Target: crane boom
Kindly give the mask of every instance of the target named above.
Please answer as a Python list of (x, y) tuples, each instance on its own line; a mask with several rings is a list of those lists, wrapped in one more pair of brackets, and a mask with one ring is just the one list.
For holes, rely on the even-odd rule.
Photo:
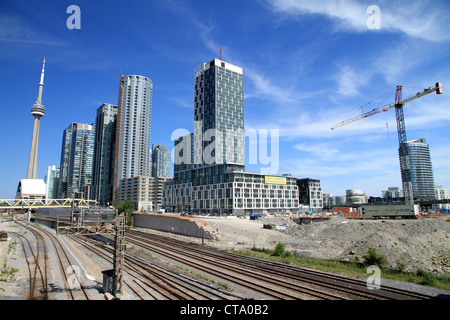
[[(346, 125), (365, 118), (375, 115), (379, 113), (388, 111), (396, 106), (396, 102), (379, 108), (377, 108), (363, 114), (347, 120), (341, 122), (333, 126), (330, 130), (335, 130), (335, 129)], [(437, 91), (437, 94), (442, 94), (443, 88), (441, 82), (437, 82), (435, 87), (431, 87), (427, 88), (413, 96), (406, 99), (400, 103), (405, 104), (414, 100), (421, 97), (431, 93)]]

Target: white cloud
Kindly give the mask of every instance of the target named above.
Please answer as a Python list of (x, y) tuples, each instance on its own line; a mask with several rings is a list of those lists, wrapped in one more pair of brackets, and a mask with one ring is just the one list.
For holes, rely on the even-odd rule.
[[(450, 35), (442, 31), (448, 27), (449, 11), (443, 2), (437, 2), (431, 5), (427, 2), (395, 1), (378, 1), (381, 12), (381, 31), (400, 32), (412, 37), (439, 42), (450, 40)], [(336, 0), (320, 1), (298, 0), (266, 0), (266, 2), (275, 12), (293, 16), (299, 16), (305, 14), (317, 14), (324, 15), (336, 22), (335, 26), (337, 30), (341, 30), (359, 32), (365, 32), (370, 31), (367, 26), (367, 19), (372, 15), (367, 13), (368, 4), (365, 5), (353, 0)]]
[(278, 103), (291, 103), (299, 100), (301, 96), (294, 88), (290, 88), (282, 87), (278, 85), (271, 79), (263, 75), (257, 71), (253, 69), (245, 68), (245, 74), (247, 78), (251, 80), (253, 85), (253, 92), (245, 95), (245, 98), (255, 98), (268, 99), (274, 101)]
[(360, 72), (356, 72), (352, 67), (348, 66), (341, 66), (339, 72), (337, 76), (338, 88), (338, 94), (346, 97), (350, 96), (354, 96), (359, 94), (359, 87), (366, 85), (371, 77)]
[(179, 107), (189, 109), (193, 109), (193, 104), (191, 103), (186, 102), (186, 100), (176, 97), (174, 97), (170, 99)]
[(60, 38), (30, 27), (28, 23), (12, 15), (8, 16), (4, 14), (0, 14), (0, 42), (13, 42), (29, 44), (36, 45), (40, 45), (59, 46), (67, 44), (67, 42)]

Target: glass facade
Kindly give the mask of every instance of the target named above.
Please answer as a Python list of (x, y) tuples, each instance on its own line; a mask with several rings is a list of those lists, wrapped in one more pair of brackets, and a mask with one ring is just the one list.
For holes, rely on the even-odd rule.
[(63, 139), (61, 160), (60, 167), (60, 182), (58, 188), (58, 198), (69, 198), (73, 197), (75, 192), (82, 192), (85, 199), (90, 198), (90, 189), (92, 182), (93, 173), (94, 139), (95, 141), (93, 126), (86, 124), (72, 123), (64, 132)]
[[(197, 167), (204, 165), (219, 164), (226, 163), (245, 164), (244, 112), (243, 93), (243, 69), (218, 59), (214, 59), (213, 61), (203, 64), (196, 69), (195, 75), (194, 114), (195, 126), (198, 132), (194, 132), (195, 146), (195, 163)], [(212, 156), (211, 161), (208, 161), (207, 156)], [(209, 145), (214, 143), (214, 147)]]
[(118, 108), (117, 106), (105, 103), (97, 109), (97, 112), (95, 126), (95, 140), (94, 163), (93, 181), (92, 190), (92, 198), (103, 204), (112, 202), (112, 198), (114, 167), (114, 156), (116, 133), (116, 128)]
[(57, 190), (59, 179), (60, 172), (60, 168), (55, 166), (49, 166), (48, 169), (45, 179), (46, 187), (46, 199), (57, 199)]
[(407, 141), (406, 143), (409, 160), (414, 199), (435, 199), (434, 178), (429, 146), (426, 142), (426, 139), (416, 139), (418, 140)]
[(159, 145), (153, 144), (152, 156), (152, 160), (153, 170), (152, 168), (153, 177), (170, 177), (170, 152), (165, 145)]
[(323, 207), (323, 196), (322, 189), (320, 184), (320, 180), (318, 179), (304, 178), (306, 179), (298, 179), (296, 182), (298, 187), (299, 199), (300, 204), (308, 205), (312, 211), (317, 212), (321, 212)]

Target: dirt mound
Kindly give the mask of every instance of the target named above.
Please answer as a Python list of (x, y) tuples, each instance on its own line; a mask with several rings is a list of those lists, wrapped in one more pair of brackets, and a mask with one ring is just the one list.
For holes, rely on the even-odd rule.
[(405, 265), (405, 271), (414, 271), (420, 268), (433, 272), (442, 273), (450, 273), (450, 268), (447, 262), (450, 255), (450, 223), (444, 220), (436, 219), (402, 220), (350, 220), (339, 218), (334, 218), (329, 220), (305, 225), (297, 225), (288, 227), (282, 232), (291, 236), (299, 244), (297, 250), (312, 252), (313, 256), (328, 259), (338, 258), (343, 259), (350, 259), (356, 256), (360, 257), (366, 253), (368, 247), (374, 247), (380, 253), (386, 257), (390, 266), (395, 268), (399, 262)]

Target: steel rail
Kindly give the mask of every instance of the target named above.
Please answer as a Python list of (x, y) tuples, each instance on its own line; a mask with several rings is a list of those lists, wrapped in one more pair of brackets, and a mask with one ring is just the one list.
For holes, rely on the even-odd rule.
[[(141, 240), (130, 234), (127, 237), (127, 241), (134, 243), (142, 247), (182, 263), (193, 267), (214, 275), (228, 280), (277, 299), (301, 299), (314, 297), (320, 299), (345, 299), (344, 297), (317, 290), (269, 276), (257, 273), (253, 271), (236, 267), (229, 266), (229, 264), (192, 254), (186, 250), (177, 249), (173, 246), (165, 245), (160, 242), (156, 242), (148, 239)], [(243, 271), (236, 276), (229, 273), (231, 272), (235, 273), (239, 271)], [(269, 284), (281, 289), (273, 288), (266, 286)], [(225, 269), (227, 273), (218, 270), (217, 268)], [(259, 285), (255, 284), (255, 280), (260, 281)], [(246, 277), (250, 279), (243, 279)]]

